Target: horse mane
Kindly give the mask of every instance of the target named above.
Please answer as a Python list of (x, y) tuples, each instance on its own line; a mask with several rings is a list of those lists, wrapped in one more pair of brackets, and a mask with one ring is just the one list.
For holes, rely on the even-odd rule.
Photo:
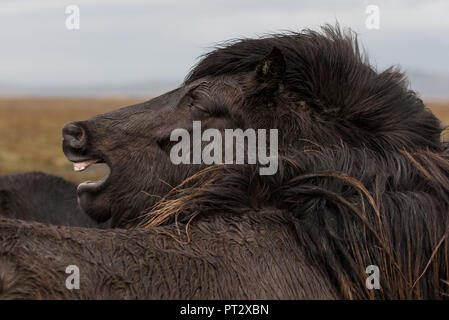
[[(440, 298), (449, 293), (449, 160), (449, 154), (426, 151), (409, 152), (401, 151), (386, 159), (367, 149), (350, 149), (344, 146), (321, 148), (317, 146), (280, 159), (279, 174), (272, 176), (259, 176), (255, 166), (243, 165), (221, 165), (208, 167), (169, 192), (141, 222), (141, 227), (150, 228), (167, 222), (176, 223), (179, 236), (184, 235), (189, 243), (189, 225), (196, 216), (256, 214), (268, 209), (278, 213), (288, 228), (292, 228), (297, 235), (298, 245), (303, 247), (313, 264), (325, 270), (337, 290), (344, 298), (374, 298), (401, 299)], [(366, 290), (365, 285), (367, 265), (377, 265), (381, 272), (381, 290)]]
[[(301, 134), (293, 148), (284, 149), (279, 158), (279, 171), (274, 176), (259, 176), (257, 165), (217, 165), (208, 167), (182, 182), (162, 198), (140, 223), (142, 228), (150, 228), (172, 221), (190, 242), (188, 227), (196, 216), (256, 214), (270, 209), (296, 234), (298, 246), (303, 247), (309, 258), (309, 262), (322, 269), (343, 298), (379, 298), (396, 299), (443, 298), (449, 294), (449, 162), (448, 145), (440, 140), (442, 128), (439, 121), (425, 107), (415, 93), (407, 89), (406, 78), (397, 70), (389, 69), (379, 74), (369, 65), (352, 35), (326, 25), (322, 34), (309, 30), (299, 33), (272, 35), (268, 38), (239, 40), (207, 54), (186, 78), (186, 83), (205, 76), (231, 74), (253, 70), (259, 61), (275, 46), (281, 50), (287, 63), (287, 70), (283, 82), (287, 91), (318, 112), (322, 120), (334, 117), (351, 128), (338, 143), (326, 144), (322, 142), (329, 138), (323, 132), (321, 136), (312, 135), (312, 124), (304, 122)], [(376, 265), (380, 268), (381, 290), (368, 290), (365, 286), (367, 265)], [(329, 127), (329, 136), (335, 130), (342, 130), (337, 123)], [(362, 140), (361, 144), (351, 144), (353, 138)], [(363, 130), (364, 135), (357, 135), (357, 129)], [(184, 234), (178, 226), (183, 225)]]
[[(299, 123), (302, 138), (315, 139), (320, 136), (322, 142), (332, 140), (337, 131), (349, 143), (361, 143), (380, 152), (386, 152), (403, 148), (408, 149), (428, 148), (432, 150), (440, 150), (440, 137), (442, 129), (439, 121), (425, 106), (422, 101), (409, 87), (407, 78), (398, 67), (391, 67), (379, 73), (370, 63), (368, 57), (359, 47), (356, 34), (348, 30), (344, 31), (338, 26), (325, 25), (320, 32), (308, 29), (298, 32), (288, 32), (280, 34), (273, 34), (257, 39), (238, 39), (226, 42), (207, 54), (203, 58), (191, 71), (186, 78), (185, 84), (207, 76), (231, 75), (254, 70), (260, 61), (275, 47), (279, 49), (286, 61), (286, 70), (282, 82), (284, 89), (290, 97), (289, 101), (283, 100), (279, 111), (292, 113), (284, 118), (297, 118), (294, 112), (308, 108), (311, 117)], [(314, 131), (316, 120), (328, 123), (328, 128), (320, 128), (319, 132)], [(285, 127), (285, 119), (279, 122), (279, 128)]]

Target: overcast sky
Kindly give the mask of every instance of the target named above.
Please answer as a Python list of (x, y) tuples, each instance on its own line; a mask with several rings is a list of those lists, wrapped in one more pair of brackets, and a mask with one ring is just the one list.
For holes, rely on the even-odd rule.
[[(337, 19), (341, 25), (350, 27), (357, 32), (372, 61), (381, 69), (393, 64), (400, 64), (404, 69), (444, 75), (449, 75), (449, 1), (297, 1), (225, 0), (221, 1), (119, 0), (0, 0), (0, 84), (27, 85), (102, 85), (161, 80), (181, 81), (200, 55), (208, 51), (215, 43), (229, 39), (243, 37), (251, 37), (284, 30), (300, 30), (306, 27), (316, 28), (325, 23), (334, 23)], [(369, 30), (365, 27), (366, 5), (377, 5), (380, 9), (380, 30)], [(65, 25), (67, 5), (76, 4), (80, 10), (80, 30), (68, 30)]]

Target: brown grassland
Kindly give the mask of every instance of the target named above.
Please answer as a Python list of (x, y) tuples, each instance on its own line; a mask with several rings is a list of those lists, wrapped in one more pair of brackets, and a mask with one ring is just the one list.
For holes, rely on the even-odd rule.
[[(0, 98), (0, 175), (4, 174), (31, 171), (41, 171), (61, 176), (71, 181), (76, 182), (89, 179), (97, 179), (104, 175), (106, 168), (99, 166), (93, 166), (82, 174), (75, 174), (72, 164), (66, 159), (62, 152), (61, 128), (67, 122), (87, 119), (97, 114), (102, 113), (125, 106), (141, 102), (146, 99), (125, 98), (4, 98)], [(426, 104), (445, 125), (449, 123), (449, 101), (427, 101)]]

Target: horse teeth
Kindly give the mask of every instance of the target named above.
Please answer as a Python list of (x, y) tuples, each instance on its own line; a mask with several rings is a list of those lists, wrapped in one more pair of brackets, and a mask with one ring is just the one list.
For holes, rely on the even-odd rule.
[(77, 171), (82, 171), (86, 169), (86, 166), (84, 164), (80, 163), (74, 163), (74, 171), (79, 172)]
[(81, 162), (76, 163), (72, 164), (74, 165), (74, 171), (82, 171), (89, 167), (91, 165), (98, 162), (100, 160), (96, 159), (92, 159), (94, 160), (89, 160)]

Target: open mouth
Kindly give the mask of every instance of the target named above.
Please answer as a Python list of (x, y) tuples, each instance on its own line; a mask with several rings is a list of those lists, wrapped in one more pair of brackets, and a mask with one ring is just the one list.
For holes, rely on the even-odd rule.
[(91, 137), (96, 135), (89, 132), (87, 122), (72, 122), (65, 125), (62, 130), (63, 139), (62, 146), (63, 151), (66, 156), (73, 164), (74, 171), (79, 172), (83, 171), (83, 175), (89, 180), (78, 185), (77, 194), (79, 208), (86, 214), (98, 222), (104, 222), (111, 218), (110, 203), (110, 195), (105, 190), (108, 186), (108, 182), (112, 174), (112, 167), (108, 158), (98, 150), (92, 149), (93, 143)]
[[(80, 172), (85, 170), (91, 166), (97, 164), (104, 164), (99, 168), (103, 167), (107, 167), (107, 173), (104, 177), (97, 181), (86, 181), (78, 185), (78, 189), (77, 190), (78, 194), (85, 192), (95, 192), (100, 190), (106, 183), (109, 177), (111, 172), (110, 168), (104, 160), (100, 159), (90, 159), (77, 162), (73, 162), (74, 172)], [(96, 170), (99, 171), (105, 171), (103, 170)]]

